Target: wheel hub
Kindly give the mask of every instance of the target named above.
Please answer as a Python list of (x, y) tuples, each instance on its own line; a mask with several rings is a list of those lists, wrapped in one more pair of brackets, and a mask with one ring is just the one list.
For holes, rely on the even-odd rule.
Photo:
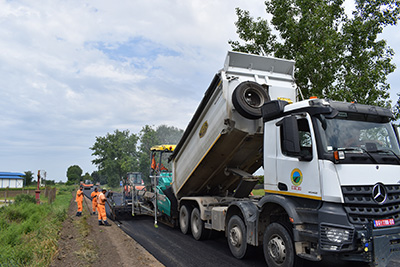
[(279, 263), (279, 264), (284, 262), (286, 258), (286, 249), (285, 244), (281, 237), (279, 236), (273, 236), (268, 243), (268, 253), (270, 254), (272, 259), (277, 263)]
[(239, 228), (240, 227), (234, 226), (230, 231), (230, 236), (229, 236), (231, 244), (235, 246), (235, 247), (239, 247), (242, 243), (243, 238), (242, 233)]

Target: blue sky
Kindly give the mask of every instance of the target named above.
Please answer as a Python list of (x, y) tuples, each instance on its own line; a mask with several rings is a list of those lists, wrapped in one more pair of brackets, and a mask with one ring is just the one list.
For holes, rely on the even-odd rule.
[[(90, 147), (94, 144), (96, 136), (103, 136), (117, 129), (138, 133), (143, 126), (166, 124), (184, 129), (190, 119), (215, 73), (222, 67), (226, 54), (230, 47), (227, 42), (230, 38), (237, 40), (235, 7), (249, 10), (253, 17), (265, 16), (264, 0), (230, 0), (208, 1), (199, 0), (103, 1), (63, 1), (55, 0), (33, 1), (0, 1), (0, 94), (2, 105), (0, 116), (0, 171), (20, 172), (46, 170), (48, 179), (66, 182), (66, 169), (72, 165), (78, 165), (89, 174), (97, 168), (91, 164), (92, 157)], [(400, 39), (397, 26), (386, 30), (382, 37), (400, 55)], [(397, 99), (396, 94), (400, 85), (399, 71), (389, 76), (393, 101)], [(399, 55), (395, 54), (394, 63), (400, 67)]]

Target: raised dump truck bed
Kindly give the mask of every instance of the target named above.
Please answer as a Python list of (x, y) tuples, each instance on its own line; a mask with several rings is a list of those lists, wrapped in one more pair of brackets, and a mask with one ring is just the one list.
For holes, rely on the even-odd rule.
[(296, 92), (293, 75), (294, 71), (294, 62), (270, 57), (263, 57), (229, 51), (224, 66), (215, 76), (188, 127), (170, 159), (173, 161), (173, 189), (178, 199), (184, 196), (214, 195), (224, 195), (234, 192), (243, 178), (252, 178), (249, 174), (253, 173), (262, 166), (263, 140), (263, 128), (260, 107), (269, 100), (282, 98), (293, 102), (296, 97)]

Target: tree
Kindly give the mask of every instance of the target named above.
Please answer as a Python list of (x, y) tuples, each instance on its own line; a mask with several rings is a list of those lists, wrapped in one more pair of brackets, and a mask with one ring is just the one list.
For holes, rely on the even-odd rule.
[(138, 168), (137, 153), (136, 149), (138, 138), (135, 134), (131, 134), (128, 130), (123, 131), (115, 130), (114, 134), (108, 134), (104, 137), (96, 137), (96, 142), (90, 149), (93, 151), (92, 156), (97, 157), (91, 162), (98, 167), (100, 176), (105, 176), (107, 180), (107, 184), (111, 186), (118, 186), (120, 179), (128, 172), (136, 170)]
[(94, 180), (93, 179), (89, 173), (87, 171), (84, 176), (82, 178), (83, 181), (89, 180), (90, 181)]
[(229, 43), (234, 51), (238, 51), (273, 56), (296, 60), (295, 80), (298, 86), (306, 98), (313, 95), (323, 98), (329, 98), (342, 101), (354, 101), (367, 104), (390, 105), (389, 94), (390, 87), (387, 81), (387, 75), (394, 71), (395, 67), (391, 62), (394, 53), (384, 40), (378, 40), (378, 36), (387, 25), (396, 25), (399, 19), (400, 0), (356, 0), (352, 17), (348, 17), (344, 11), (343, 0), (310, 0), (306, 1), (292, 0), (266, 0), (266, 11), (272, 15), (271, 23), (280, 36), (279, 40), (274, 34), (267, 21), (261, 18), (253, 19), (248, 12), (237, 8), (238, 21), (235, 23), (239, 37), (245, 44), (230, 39)]
[(96, 184), (98, 182), (100, 182), (100, 176), (98, 172), (97, 171), (93, 171), (91, 174), (92, 180), (93, 178), (93, 183)]
[(157, 127), (156, 132), (156, 138), (159, 142), (159, 144), (168, 144), (177, 145), (180, 140), (182, 136), (184, 131), (175, 127), (171, 126), (163, 125), (161, 125)]
[(156, 128), (156, 131), (152, 126), (147, 125), (142, 128), (140, 135), (139, 158), (139, 170), (143, 175), (147, 181), (150, 174), (150, 148), (156, 145), (169, 144), (173, 145), (178, 143), (182, 136), (184, 131), (173, 126), (161, 125)]
[(150, 149), (152, 146), (159, 145), (160, 143), (159, 139), (157, 138), (157, 134), (155, 130), (150, 126), (149, 125), (145, 125), (140, 132), (140, 136), (139, 157), (139, 167), (138, 165), (139, 172), (141, 172), (143, 176), (142, 176), (147, 183), (151, 180), (149, 180), (150, 170)]
[(31, 185), (32, 184), (33, 176), (34, 174), (30, 171), (25, 171), (24, 174), (25, 172), (25, 177), (24, 175), (25, 181), (25, 186)]
[(79, 183), (80, 179), (81, 180), (83, 170), (77, 165), (71, 165), (67, 170), (67, 174), (66, 174), (68, 181), (66, 182), (73, 183)]

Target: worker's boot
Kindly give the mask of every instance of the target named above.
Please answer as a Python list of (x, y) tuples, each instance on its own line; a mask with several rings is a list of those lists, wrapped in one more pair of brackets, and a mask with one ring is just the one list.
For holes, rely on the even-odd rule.
[(104, 221), (104, 225), (107, 226), (111, 226), (111, 224), (110, 224), (106, 221)]
[(103, 223), (100, 219), (98, 222), (99, 225), (103, 225)]
[(81, 212), (78, 212), (77, 211), (76, 216), (81, 216)]

